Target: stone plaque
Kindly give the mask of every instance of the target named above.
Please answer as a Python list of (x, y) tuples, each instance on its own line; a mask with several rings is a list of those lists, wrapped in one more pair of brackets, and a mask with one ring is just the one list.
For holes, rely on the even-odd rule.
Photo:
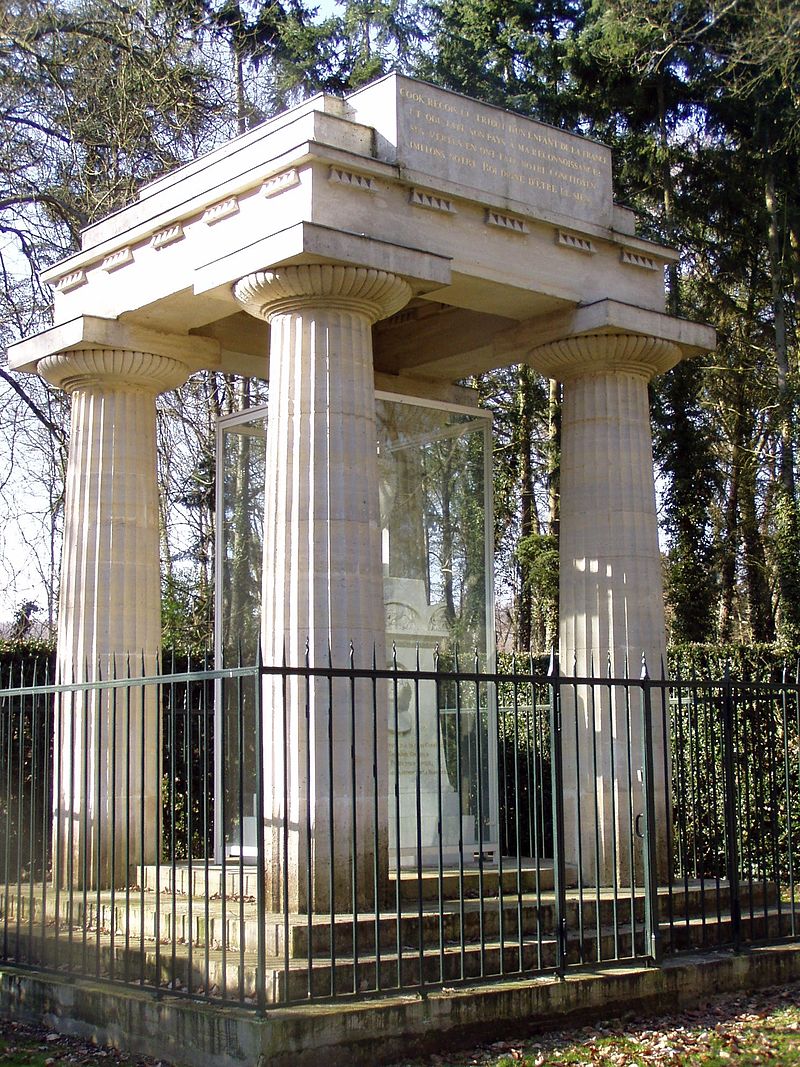
[(378, 154), (388, 162), (473, 190), (479, 200), (485, 193), (515, 201), (536, 216), (540, 213), (611, 226), (613, 209), (611, 151), (604, 145), (451, 92), (397, 75), (391, 75), (347, 97), (358, 122), (374, 127), (378, 135)]

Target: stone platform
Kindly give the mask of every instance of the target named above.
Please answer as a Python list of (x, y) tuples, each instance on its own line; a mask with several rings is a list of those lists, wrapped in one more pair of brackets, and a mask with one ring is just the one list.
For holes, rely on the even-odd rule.
[(320, 1064), (370, 1067), (437, 1051), (624, 1014), (694, 1006), (713, 994), (769, 986), (800, 978), (800, 945), (784, 944), (753, 949), (741, 954), (718, 952), (671, 959), (659, 968), (636, 965), (572, 971), (563, 979), (548, 977), (477, 984), (468, 988), (439, 990), (424, 994), (391, 995), (359, 1002), (318, 1003), (273, 1009), (263, 1014), (207, 1004), (176, 996), (5, 966), (0, 973), (0, 1012), (5, 1018), (42, 1023), (57, 1031), (189, 1067), (312, 1067)]
[[(430, 988), (486, 978), (504, 979), (554, 971), (557, 964), (557, 924), (551, 864), (529, 862), (503, 870), (502, 883), (497, 869), (422, 873), (422, 878), (405, 871), (393, 886), (393, 903), (377, 913), (319, 915), (259, 913), (254, 868), (180, 864), (139, 869), (137, 885), (112, 891), (60, 891), (38, 884), (0, 886), (0, 935), (5, 959), (92, 979), (142, 986), (240, 1007), (256, 1006), (260, 986), (265, 1007), (326, 998)], [(568, 965), (611, 963), (645, 957), (645, 900), (641, 889), (584, 889), (569, 888), (566, 898), (566, 948)], [(661, 940), (667, 953), (714, 948), (733, 941), (729, 891), (723, 882), (686, 882), (659, 891)], [(800, 922), (772, 885), (759, 885), (743, 895), (741, 932), (744, 942), (772, 940), (794, 934)]]

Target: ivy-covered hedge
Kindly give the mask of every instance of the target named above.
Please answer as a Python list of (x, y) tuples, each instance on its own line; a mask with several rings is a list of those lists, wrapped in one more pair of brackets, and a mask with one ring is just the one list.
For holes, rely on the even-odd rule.
[[(738, 644), (707, 643), (682, 643), (671, 645), (668, 650), (667, 671), (669, 679), (686, 678), (694, 676), (711, 680), (722, 680), (727, 668), (732, 678), (744, 681), (768, 681), (797, 680), (800, 676), (800, 651), (774, 643)], [(510, 673), (515, 668), (518, 673), (533, 672), (537, 677), (546, 676), (549, 668), (549, 657), (545, 655), (530, 656), (526, 653), (497, 652), (497, 673)], [(659, 677), (660, 665), (650, 665), (650, 677)]]
[[(779, 693), (762, 688), (763, 684), (799, 679), (797, 655), (778, 645), (713, 645), (683, 644), (669, 649), (668, 677), (685, 683), (671, 711), (676, 829), (674, 837), (676, 871), (695, 877), (727, 876), (722, 735), (722, 682), (727, 671), (735, 683), (734, 729), (734, 763), (740, 800), (737, 806), (738, 844), (743, 871), (756, 871), (776, 881), (786, 880), (793, 845), (788, 815), (800, 797), (800, 774), (795, 757), (784, 763), (784, 747), (791, 755), (798, 745), (797, 703), (791, 696), (788, 703)], [(517, 673), (517, 683), (501, 682), (498, 688), (498, 749), (500, 777), (500, 840), (504, 854), (513, 855), (519, 842), (523, 855), (551, 847), (549, 697), (547, 658), (498, 654), (498, 674)], [(532, 674), (535, 685), (520, 678)], [(752, 689), (747, 683), (762, 683)]]
[(53, 642), (27, 638), (0, 638), (0, 688), (23, 685), (42, 684), (53, 679), (55, 668), (55, 646)]
[(669, 650), (669, 673), (671, 678), (693, 676), (717, 679), (723, 678), (727, 667), (732, 678), (744, 681), (767, 681), (796, 680), (800, 666), (800, 650), (787, 648), (775, 643), (760, 643), (748, 645), (734, 644), (705, 644), (688, 643), (673, 645)]
[[(800, 670), (800, 650), (794, 650), (772, 643), (746, 645), (734, 644), (704, 644), (686, 643), (672, 645), (668, 651), (668, 673), (671, 678), (692, 676), (721, 679), (727, 667), (733, 679), (748, 680), (777, 681), (783, 678), (796, 679)], [(37, 682), (43, 682), (47, 670), (52, 679), (55, 665), (55, 643), (43, 640), (27, 638), (0, 638), (0, 684), (6, 684), (11, 671), (16, 686), (20, 675), (31, 685), (35, 668)], [(501, 651), (497, 653), (497, 671), (501, 674), (531, 672), (539, 678), (546, 677), (549, 667), (549, 656)], [(165, 648), (162, 652), (163, 672), (210, 668), (213, 662), (211, 653), (187, 652)], [(470, 671), (473, 665), (470, 657), (462, 658), (462, 667)], [(652, 669), (651, 673), (654, 677), (658, 672)]]
[[(43, 684), (53, 681), (55, 677), (56, 657), (55, 643), (39, 639), (23, 638), (16, 639), (0, 638), (0, 689), (13, 686)], [(213, 653), (190, 653), (166, 648), (162, 650), (162, 673), (193, 671), (213, 668)]]

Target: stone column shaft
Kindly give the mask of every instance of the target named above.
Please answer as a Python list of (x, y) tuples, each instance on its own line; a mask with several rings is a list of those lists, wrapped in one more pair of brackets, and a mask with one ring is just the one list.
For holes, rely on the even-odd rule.
[[(151, 675), (157, 670), (161, 628), (158, 491), (156, 469), (155, 395), (181, 382), (187, 372), (175, 359), (109, 348), (63, 352), (40, 362), (39, 372), (72, 395), (71, 437), (66, 484), (65, 517), (58, 632), (58, 676), (63, 683)], [(56, 708), (54, 782), (54, 876), (64, 884), (96, 885), (125, 884), (135, 863), (155, 861), (160, 817), (158, 698), (155, 689), (132, 688), (130, 693), (89, 691), (66, 694)]]
[[(303, 665), (306, 656), (313, 667), (348, 667), (351, 641), (357, 667), (384, 664), (384, 619), (371, 326), (374, 321), (399, 309), (411, 296), (407, 283), (385, 272), (328, 265), (277, 268), (242, 279), (234, 290), (246, 310), (270, 321), (270, 382), (267, 438), (262, 645), (266, 664)], [(385, 882), (387, 870), (386, 706), (382, 688), (365, 679), (351, 688), (350, 681), (319, 678), (266, 684), (264, 773), (266, 802), (268, 899), (275, 909), (329, 911), (374, 906), (373, 879)]]
[[(640, 677), (643, 653), (652, 676), (660, 676), (666, 645), (647, 384), (650, 377), (678, 360), (676, 347), (653, 338), (628, 335), (597, 335), (556, 342), (534, 350), (530, 361), (542, 372), (563, 381), (560, 528), (560, 655), (562, 676)], [(643, 763), (640, 696), (633, 689), (628, 700), (622, 687), (563, 687), (564, 806), (567, 862), (579, 866), (584, 884), (630, 884), (633, 873), (641, 885), (642, 855), (637, 829), (644, 808), (640, 776)], [(666, 876), (667, 823), (669, 816), (669, 772), (660, 702), (654, 698), (654, 757), (658, 868)]]
[(651, 671), (660, 671), (660, 659), (666, 653), (660, 552), (658, 538), (647, 380), (641, 375), (613, 371), (582, 376), (564, 383), (562, 418), (560, 537), (560, 638), (563, 671), (571, 673), (575, 663), (578, 674), (605, 673), (609, 655), (614, 675), (639, 675), (643, 652)]

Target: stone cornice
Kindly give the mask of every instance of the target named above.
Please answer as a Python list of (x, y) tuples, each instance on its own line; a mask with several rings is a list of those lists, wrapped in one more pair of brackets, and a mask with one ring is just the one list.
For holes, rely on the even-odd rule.
[(267, 321), (280, 312), (312, 308), (327, 308), (352, 311), (365, 317), (372, 323), (392, 315), (405, 305), (411, 297), (411, 288), (405, 280), (386, 271), (329, 264), (307, 264), (295, 266), (279, 266), (272, 270), (258, 271), (246, 276), (233, 286), (234, 297), (248, 313)]
[[(500, 212), (502, 217), (517, 217), (521, 226), (543, 225), (555, 227), (555, 232), (565, 229), (602, 241), (650, 258), (658, 266), (679, 260), (679, 255), (674, 249), (587, 221), (578, 223), (567, 214), (544, 210), (534, 211), (515, 199), (483, 191), (479, 197), (475, 191), (444, 179), (433, 182), (430, 175), (404, 168), (326, 143), (309, 139), (265, 164), (255, 167), (159, 214), (136, 221), (132, 226), (123, 228), (111, 238), (104, 235), (98, 242), (86, 242), (83, 248), (40, 273), (42, 280), (55, 288), (64, 277), (70, 277), (79, 270), (90, 270), (110, 255), (135, 245), (150, 242), (153, 236), (175, 225), (186, 226), (203, 217), (204, 213), (219, 202), (235, 196), (248, 196), (258, 191), (265, 183), (312, 163), (322, 164), (325, 168), (318, 180), (330, 181), (329, 168), (347, 168), (348, 173), (360, 173), (369, 184), (376, 182), (405, 189), (410, 197), (414, 190), (423, 189), (428, 195), (475, 206), (482, 212)], [(136, 202), (116, 213), (121, 220), (128, 211), (141, 211), (142, 202)]]
[(369, 238), (363, 234), (340, 230), (307, 222), (303, 222), (262, 238), (210, 262), (194, 271), (194, 291), (198, 296), (222, 286), (229, 287), (238, 279), (260, 271), (286, 265), (335, 262), (356, 268), (387, 269), (408, 279), (417, 294), (451, 282), (451, 258), (421, 249)]

